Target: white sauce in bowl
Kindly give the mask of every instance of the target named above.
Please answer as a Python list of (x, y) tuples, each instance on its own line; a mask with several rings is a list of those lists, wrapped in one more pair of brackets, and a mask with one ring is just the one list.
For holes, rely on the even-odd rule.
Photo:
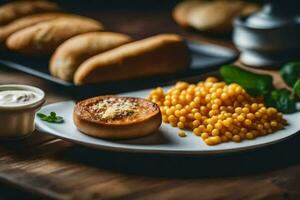
[(7, 90), (3, 91), (0, 91), (0, 106), (5, 106), (9, 107), (20, 106), (28, 105), (36, 102), (40, 100), (41, 98), (41, 96), (35, 92), (31, 91), (23, 90)]
[(10, 139), (23, 138), (29, 136), (33, 132), (35, 128), (35, 124), (34, 122), (36, 113), (41, 107), (45, 101), (45, 93), (39, 88), (27, 85), (10, 84), (4, 85), (0, 85), (0, 123), (1, 121), (0, 138), (3, 139)]

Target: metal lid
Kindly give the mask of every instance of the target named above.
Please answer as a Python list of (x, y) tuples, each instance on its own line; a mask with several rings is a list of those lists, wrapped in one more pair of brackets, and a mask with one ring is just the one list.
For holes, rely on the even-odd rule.
[(276, 27), (289, 25), (292, 23), (299, 23), (299, 19), (298, 21), (296, 17), (300, 15), (299, 1), (298, 3), (294, 0), (287, 1), (277, 0), (272, 0), (274, 1), (269, 1), (263, 8), (260, 12), (254, 14), (248, 17), (246, 21), (246, 24), (252, 27), (263, 28), (272, 28)]

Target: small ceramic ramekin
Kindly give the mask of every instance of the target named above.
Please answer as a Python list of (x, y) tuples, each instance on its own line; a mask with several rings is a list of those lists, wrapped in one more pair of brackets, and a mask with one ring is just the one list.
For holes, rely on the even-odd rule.
[(34, 131), (35, 127), (34, 120), (36, 112), (39, 110), (45, 101), (45, 93), (40, 89), (36, 87), (25, 85), (9, 84), (7, 85), (0, 85), (0, 91), (15, 90), (21, 90), (30, 91), (38, 94), (39, 98), (35, 101), (29, 104), (24, 105), (8, 106), (0, 106), (0, 139), (14, 139), (23, 138), (28, 136)]

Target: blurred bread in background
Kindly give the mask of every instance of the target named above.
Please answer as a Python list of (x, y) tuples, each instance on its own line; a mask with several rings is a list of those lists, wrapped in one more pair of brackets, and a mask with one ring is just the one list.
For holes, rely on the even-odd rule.
[(178, 24), (183, 27), (186, 28), (190, 27), (190, 25), (187, 19), (187, 14), (191, 11), (193, 7), (203, 5), (206, 3), (205, 0), (189, 0), (187, 1), (183, 1), (176, 6), (173, 11), (173, 17)]
[(182, 71), (190, 64), (190, 53), (188, 48), (182, 38), (175, 34), (161, 34), (123, 45), (90, 58), (81, 64), (75, 73), (74, 78), (74, 83), (77, 85), (106, 82), (110, 81), (123, 80), (134, 78), (157, 75), (169, 74)]
[[(100, 32), (104, 29), (102, 23), (90, 18), (73, 14), (63, 13), (59, 12), (58, 5), (44, 1), (21, 1), (19, 2), (14, 2), (0, 6), (0, 47), (6, 47), (1, 50), (15, 52), (15, 55), (22, 54), (33, 56), (47, 55), (46, 59), (51, 56), (49, 63), (49, 70), (51, 75), (63, 80), (73, 82), (78, 85), (87, 84), (99, 83), (158, 75), (170, 74), (183, 71), (189, 66), (191, 59), (190, 53), (185, 41), (179, 35), (173, 34), (161, 34), (137, 41), (132, 42), (132, 38), (125, 34), (110, 32)], [(190, 9), (189, 5), (181, 12), (185, 14), (185, 9)], [(191, 7), (198, 5), (198, 0), (197, 3)]]
[(103, 52), (114, 48), (129, 42), (132, 39), (127, 35), (119, 33), (107, 32), (92, 32), (79, 35), (71, 38), (66, 41), (59, 46), (54, 53), (51, 58), (49, 66), (50, 73), (54, 76), (67, 81), (72, 81), (75, 72), (81, 63), (93, 56)]
[(7, 38), (6, 43), (7, 48), (16, 52), (25, 54), (36, 55), (50, 54), (62, 43), (66, 40), (76, 35), (84, 33), (103, 30), (103, 25), (99, 22), (90, 18), (85, 17), (81, 16), (72, 15), (67, 17), (61, 17), (43, 22), (37, 24), (20, 30), (14, 33)]
[(173, 12), (173, 16), (176, 22), (180, 25), (185, 28), (190, 27), (203, 32), (218, 33), (227, 33), (232, 31), (232, 25), (234, 18), (240, 15), (248, 15), (257, 11), (261, 8), (258, 4), (250, 3), (242, 1), (236, 1), (222, 0), (216, 1), (194, 0), (189, 1), (184, 1), (179, 4), (174, 8)]
[(56, 18), (66, 15), (67, 14), (57, 13), (45, 13), (41, 14), (36, 14), (23, 17), (15, 20), (8, 24), (1, 27), (0, 30), (0, 44), (4, 44), (4, 43), (8, 37), (9, 36), (15, 32), (16, 32), (24, 28), (37, 24), (41, 22), (50, 20)]
[(11, 2), (0, 6), (0, 24), (1, 26), (9, 23), (17, 19), (25, 16), (39, 13), (50, 12), (55, 12), (59, 10), (59, 8), (56, 4), (52, 2), (42, 1), (14, 1), (16, 2)]

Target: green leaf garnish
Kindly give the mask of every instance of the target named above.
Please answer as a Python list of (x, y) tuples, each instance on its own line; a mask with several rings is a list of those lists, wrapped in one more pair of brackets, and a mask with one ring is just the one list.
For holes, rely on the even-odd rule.
[(45, 114), (41, 113), (37, 113), (37, 116), (41, 118), (47, 117)]
[(225, 65), (220, 68), (220, 73), (223, 79), (227, 84), (236, 83), (243, 87), (250, 95), (255, 96), (264, 96), (270, 92), (273, 88), (273, 80), (272, 76), (259, 74), (254, 73), (240, 68), (234, 65)]
[(297, 111), (296, 108), (296, 102), (293, 95), (289, 90), (285, 89), (278, 89), (276, 90), (272, 90), (270, 94), (266, 96), (265, 97), (265, 103), (269, 106), (276, 107), (280, 112), (287, 113), (293, 113)]
[(300, 78), (298, 82), (296, 77), (299, 77), (300, 71), (300, 62), (296, 63), (290, 63), (284, 67), (281, 73), (283, 77), (287, 83), (294, 83), (293, 93), (286, 89), (274, 89), (273, 83), (273, 79), (271, 76), (267, 75), (258, 74), (245, 70), (233, 65), (225, 65), (220, 68), (220, 73), (226, 83), (236, 83), (243, 87), (250, 95), (255, 96), (263, 96), (267, 106), (271, 106), (277, 108), (280, 112), (287, 113), (291, 113), (296, 112), (296, 97), (300, 98)]
[(300, 77), (295, 83), (293, 87), (293, 94), (297, 99), (298, 101), (300, 98)]
[(37, 113), (37, 115), (41, 120), (51, 123), (63, 123), (64, 121), (63, 117), (59, 116), (57, 116), (55, 112), (50, 112), (50, 115), (48, 115), (41, 113)]
[(280, 71), (281, 76), (286, 83), (291, 87), (293, 87), (293, 86), (296, 82), (300, 76), (300, 64), (299, 60), (298, 62), (294, 61), (296, 62), (290, 62), (284, 65), (282, 69)]

